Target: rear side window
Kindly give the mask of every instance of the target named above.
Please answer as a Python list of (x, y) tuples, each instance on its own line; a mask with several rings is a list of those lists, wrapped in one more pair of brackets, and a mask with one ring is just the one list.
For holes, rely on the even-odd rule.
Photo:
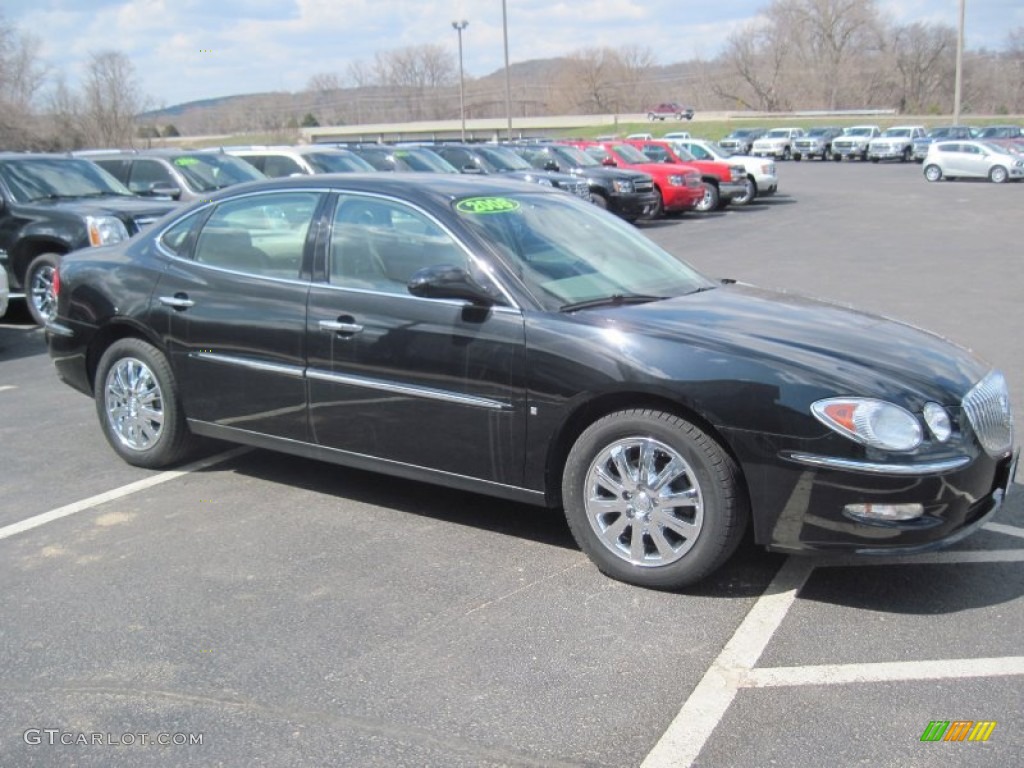
[(203, 225), (196, 239), (194, 259), (199, 263), (254, 275), (287, 279), (298, 279), (310, 226), (321, 196), (313, 192), (282, 192), (248, 197), (223, 203), (217, 207)]
[(202, 212), (197, 212), (185, 218), (173, 225), (164, 232), (159, 241), (163, 248), (182, 258), (187, 258), (193, 241), (193, 234)]
[(261, 170), (269, 177), (273, 178), (290, 176), (294, 174), (300, 174), (305, 175), (305, 170), (293, 159), (284, 155), (267, 155), (265, 159), (263, 168)]
[(130, 167), (130, 161), (125, 159), (115, 159), (117, 158), (101, 159), (87, 158), (98, 165), (116, 178), (119, 182), (126, 184)]

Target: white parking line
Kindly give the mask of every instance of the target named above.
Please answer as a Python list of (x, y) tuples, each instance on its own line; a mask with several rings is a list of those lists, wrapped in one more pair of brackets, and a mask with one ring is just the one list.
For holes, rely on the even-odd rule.
[(166, 471), (97, 495), (75, 502), (0, 528), (0, 541), (7, 538), (57, 520), (97, 506), (110, 501), (122, 498), (193, 472), (198, 471), (235, 458), (253, 449), (242, 446), (189, 464), (177, 470)]
[(748, 671), (740, 687), (760, 688), (765, 687), (838, 684), (876, 682), (1024, 675), (1024, 656), (974, 659), (953, 659), (791, 667), (759, 668)]
[(983, 528), (990, 531), (1017, 537), (1024, 538), (1024, 528), (993, 522), (985, 524)]
[(792, 557), (787, 560), (703, 677), (663, 735), (641, 764), (641, 768), (685, 768), (692, 764), (729, 707), (747, 673), (751, 670), (779, 626), (815, 566), (810, 558)]

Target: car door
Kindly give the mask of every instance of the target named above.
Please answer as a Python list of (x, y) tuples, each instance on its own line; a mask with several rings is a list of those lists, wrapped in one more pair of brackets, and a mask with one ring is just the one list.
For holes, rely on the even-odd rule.
[(981, 148), (973, 144), (967, 143), (960, 144), (960, 150), (958, 162), (961, 168), (960, 175), (975, 177), (983, 177), (988, 175), (988, 161), (986, 155)]
[[(466, 302), (415, 297), (406, 290), (410, 276), (420, 268), (447, 264), (478, 271), (479, 264), (453, 234), (424, 212), (397, 200), (348, 194), (339, 196), (323, 252), (324, 269), (311, 288), (308, 321), (308, 368), (311, 427), (315, 441), (326, 447), (407, 466), (424, 467), (501, 484), (516, 485), (522, 483), (525, 418), (524, 364), (525, 342), (523, 314), (506, 301), (490, 307), (471, 306)], [(479, 281), (489, 281), (483, 271), (477, 272)]]
[(154, 325), (166, 333), (166, 343), (178, 381), (186, 417), (222, 430), (242, 430), (298, 440), (308, 439), (304, 372), (308, 278), (318, 211), (325, 195), (317, 191), (292, 189), (252, 194), (222, 202), (183, 221), (163, 235), (159, 245), (171, 257), (154, 293)]

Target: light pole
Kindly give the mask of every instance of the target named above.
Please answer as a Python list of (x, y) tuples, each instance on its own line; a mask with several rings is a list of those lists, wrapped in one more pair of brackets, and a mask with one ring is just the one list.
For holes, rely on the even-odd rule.
[(958, 126), (960, 122), (961, 102), (962, 74), (962, 64), (964, 41), (965, 0), (959, 0), (959, 19), (955, 67), (954, 108), (953, 123)]
[(506, 0), (502, 0), (503, 31), (506, 96), (507, 128), (507, 137), (509, 142), (513, 140), (512, 131), (511, 90), (510, 80), (509, 61), (508, 32)]
[(461, 21), (451, 21), (452, 27), (457, 31), (458, 37), (459, 59), (460, 99), (461, 131), (461, 139), (464, 143), (466, 139), (466, 119), (464, 93), (463, 47), (462, 42), (462, 36), (463, 30), (469, 25), (466, 19)]

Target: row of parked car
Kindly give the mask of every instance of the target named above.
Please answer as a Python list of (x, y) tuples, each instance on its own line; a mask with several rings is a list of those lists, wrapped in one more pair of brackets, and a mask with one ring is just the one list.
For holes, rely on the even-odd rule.
[(116, 243), (137, 233), (178, 204), (207, 200), (213, 193), (230, 185), (267, 178), (312, 174), (386, 171), (489, 175), (498, 174), (561, 189), (632, 221), (688, 211), (709, 211), (746, 203), (779, 189), (774, 161), (730, 155), (710, 142), (690, 139), (669, 142), (656, 140), (543, 142), (504, 144), (443, 143), (396, 146), (377, 144), (225, 147), (213, 150), (94, 150), (62, 155), (0, 153), (0, 257), (12, 296), (25, 298), (32, 317), (42, 325), (53, 316), (57, 266), (62, 255), (76, 249)]
[(735, 153), (799, 161), (803, 159), (880, 161), (889, 159), (923, 162), (931, 144), (937, 141), (962, 140), (988, 142), (1012, 151), (1024, 148), (1024, 128), (1014, 125), (996, 125), (980, 128), (961, 125), (942, 126), (928, 129), (921, 125), (902, 125), (883, 129), (876, 125), (860, 125), (851, 127), (823, 126), (805, 129), (798, 127), (737, 129), (718, 142), (719, 146)]

